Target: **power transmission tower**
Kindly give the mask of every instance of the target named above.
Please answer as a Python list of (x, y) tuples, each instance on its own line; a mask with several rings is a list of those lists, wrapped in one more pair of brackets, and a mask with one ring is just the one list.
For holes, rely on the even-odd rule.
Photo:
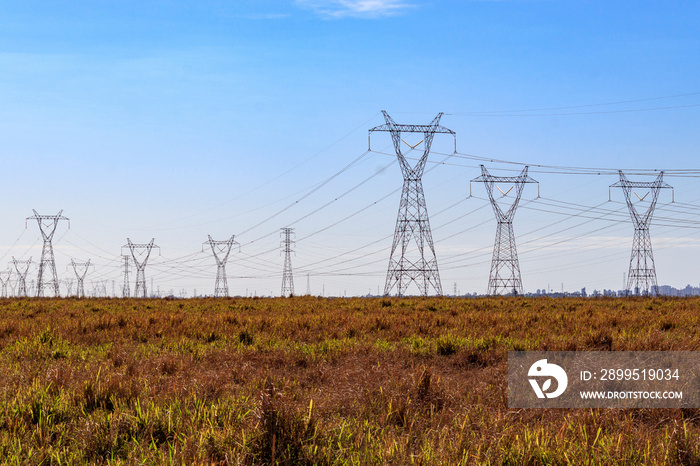
[(11, 270), (6, 270), (8, 271), (4, 271), (0, 272), (0, 284), (2, 288), (2, 297), (8, 297), (8, 286), (11, 276)]
[(129, 255), (122, 255), (123, 260), (124, 272), (124, 279), (122, 293), (122, 298), (130, 298), (131, 296), (129, 278)]
[(72, 296), (72, 287), (74, 282), (73, 279), (68, 278), (64, 280), (67, 292), (66, 296)]
[(17, 288), (19, 283), (19, 278), (13, 280), (12, 277), (12, 272), (10, 269), (10, 278), (8, 282), (9, 288), (10, 288), (9, 292), (9, 296), (17, 296), (16, 291)]
[[(419, 289), (421, 295), (427, 296), (431, 286), (438, 295), (442, 295), (442, 290), (422, 182), (422, 178), (435, 133), (452, 134), (456, 138), (455, 132), (439, 125), (443, 113), (439, 113), (429, 125), (397, 125), (386, 111), (382, 111), (386, 124), (369, 129), (370, 137), (372, 132), (379, 131), (390, 133), (404, 180), (385, 284), (384, 295), (389, 295), (396, 286), (398, 296), (403, 296), (411, 282), (415, 282)], [(401, 149), (402, 142), (409, 146), (412, 150), (422, 143), (424, 144), (423, 154), (414, 167), (410, 166)], [(423, 140), (412, 146), (401, 138), (401, 133), (422, 133)], [(418, 249), (417, 258), (407, 254), (412, 240)], [(396, 250), (400, 250), (400, 257), (395, 259)]]
[(30, 259), (25, 261), (17, 260), (12, 256), (12, 262), (18, 275), (18, 283), (17, 296), (22, 297), (27, 297), (26, 277), (32, 261), (31, 256)]
[[(67, 217), (61, 215), (62, 211), (55, 215), (40, 215), (33, 209), (34, 216), (26, 219), (27, 221), (33, 219), (37, 221), (43, 240), (43, 246), (39, 269), (36, 294), (38, 298), (45, 296), (44, 289), (48, 288), (53, 291), (53, 295), (56, 297), (60, 295), (59, 284), (56, 269), (52, 244), (52, 240), (59, 221), (62, 220), (70, 221)], [(48, 279), (44, 276), (47, 272), (50, 275)]]
[(311, 295), (310, 280), (310, 274), (307, 273), (307, 282), (306, 295), (309, 296)]
[(77, 298), (85, 298), (84, 283), (84, 279), (90, 266), (90, 260), (84, 263), (78, 263), (71, 259), (71, 265), (75, 273), (77, 280)]
[(127, 244), (121, 247), (124, 248), (129, 248), (132, 258), (137, 269), (136, 284), (134, 293), (134, 297), (139, 297), (146, 298), (147, 294), (145, 274), (145, 269), (152, 250), (160, 247), (154, 244), (154, 238), (148, 244), (133, 244), (129, 238), (127, 238)]
[[(621, 180), (609, 186), (622, 188), (634, 227), (634, 236), (625, 295), (633, 291), (635, 295), (644, 294), (658, 295), (658, 286), (652, 249), (649, 227), (661, 188), (673, 188), (663, 181), (663, 173), (661, 171), (654, 182), (630, 182), (620, 169), (619, 174)], [(638, 214), (631, 197), (632, 193), (637, 197), (640, 203), (644, 201), (651, 192), (649, 205), (643, 214)], [(634, 188), (651, 190), (642, 196), (633, 191)]]
[(230, 239), (221, 241), (214, 241), (210, 235), (208, 235), (209, 240), (203, 244), (205, 244), (210, 246), (217, 264), (217, 274), (215, 284), (215, 297), (224, 297), (229, 296), (229, 292), (227, 282), (225, 266), (232, 248), (234, 244), (239, 244), (234, 239), (234, 235), (232, 235)]
[(107, 284), (109, 280), (104, 279), (106, 280), (101, 280), (98, 282), (99, 284), (100, 297), (107, 297)]
[(281, 290), (281, 297), (290, 296), (294, 294), (294, 287), (292, 269), (291, 256), (292, 250), (291, 248), (294, 241), (290, 240), (294, 230), (295, 229), (286, 227), (281, 229), (281, 235), (285, 236), (281, 244), (283, 248), (282, 252), (284, 252), (285, 256), (283, 275)]
[[(523, 294), (523, 289), (513, 226), (513, 219), (525, 185), (529, 183), (539, 183), (528, 175), (527, 165), (518, 176), (510, 177), (499, 177), (489, 174), (484, 165), (481, 165), (482, 175), (470, 181), (473, 182), (483, 182), (487, 192), (497, 220), (497, 226), (487, 294), (492, 295), (504, 294), (509, 295)], [(513, 184), (506, 192), (495, 186), (501, 195), (499, 199), (505, 198), (514, 187), (515, 189), (514, 200), (505, 213), (494, 196), (493, 190), (495, 183)]]

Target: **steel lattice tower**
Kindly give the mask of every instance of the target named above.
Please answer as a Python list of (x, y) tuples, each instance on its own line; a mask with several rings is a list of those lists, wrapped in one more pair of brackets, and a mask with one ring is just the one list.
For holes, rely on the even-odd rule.
[[(32, 261), (31, 256), (30, 259), (25, 261), (17, 260), (13, 256), (12, 262), (18, 275), (18, 285), (17, 296), (22, 297), (27, 297), (26, 277)], [(23, 269), (19, 268), (23, 265)]]
[[(90, 260), (84, 263), (77, 263), (71, 259), (71, 265), (75, 273), (77, 280), (77, 298), (85, 298), (84, 283), (84, 279), (90, 266)], [(78, 269), (82, 269), (79, 273)]]
[[(504, 294), (509, 295), (523, 294), (523, 289), (513, 226), (513, 219), (526, 183), (538, 183), (528, 175), (527, 165), (517, 177), (499, 177), (490, 175), (483, 164), (481, 167), (482, 175), (470, 181), (483, 182), (487, 192), (497, 220), (497, 227), (487, 294), (492, 295)], [(505, 198), (511, 189), (515, 188), (515, 199), (506, 212), (504, 212), (494, 196), (493, 190), (495, 183), (505, 183), (514, 185), (505, 192), (496, 187)]]
[(64, 281), (67, 291), (66, 297), (67, 296), (72, 296), (72, 292), (73, 280), (71, 279), (65, 279)]
[[(52, 240), (59, 221), (64, 220), (69, 221), (69, 219), (61, 215), (62, 211), (55, 215), (40, 215), (33, 209), (34, 216), (26, 219), (27, 221), (33, 219), (37, 221), (43, 238), (43, 246), (38, 275), (37, 288), (36, 297), (45, 297), (44, 289), (48, 288), (53, 291), (53, 295), (56, 297), (60, 295), (59, 284), (56, 269), (52, 244)], [(47, 280), (44, 275), (47, 273), (50, 275)]]
[[(8, 283), (9, 288), (9, 296), (17, 296), (15, 292), (19, 282), (19, 278), (15, 280), (10, 279)], [(11, 273), (11, 278), (12, 276), (12, 271)]]
[(281, 233), (284, 237), (284, 239), (281, 243), (285, 257), (282, 283), (281, 290), (281, 297), (290, 296), (294, 295), (294, 284), (293, 279), (291, 257), (293, 240), (292, 242), (291, 237), (294, 233), (294, 229), (286, 227), (281, 229)]
[(124, 277), (123, 281), (122, 296), (124, 298), (130, 298), (131, 296), (129, 278), (129, 255), (123, 255)]
[(214, 241), (210, 235), (208, 235), (209, 240), (203, 244), (210, 246), (217, 264), (217, 274), (215, 284), (215, 291), (214, 295), (217, 297), (225, 297), (229, 296), (229, 292), (228, 288), (225, 268), (229, 255), (234, 244), (239, 244), (234, 239), (234, 235), (232, 235), (230, 239), (221, 241)]
[[(652, 249), (649, 227), (661, 188), (673, 188), (663, 181), (663, 173), (661, 171), (654, 182), (630, 182), (620, 169), (619, 173), (620, 180), (610, 186), (622, 188), (634, 227), (634, 235), (627, 282), (626, 295), (632, 290), (635, 295), (644, 294), (658, 295), (658, 286)], [(641, 203), (647, 197), (648, 193), (641, 198), (632, 188), (650, 189), (651, 199), (648, 207), (642, 215), (638, 213), (631, 198), (633, 192)]]
[(160, 247), (154, 244), (154, 238), (148, 244), (138, 244), (132, 243), (128, 237), (127, 240), (127, 244), (121, 248), (129, 248), (132, 258), (137, 269), (136, 284), (135, 286), (134, 297), (138, 297), (147, 298), (147, 292), (145, 274), (145, 269), (152, 250), (152, 249)]
[(98, 283), (97, 287), (98, 293), (98, 297), (107, 297), (107, 284), (108, 280), (101, 280), (96, 283)]
[[(11, 272), (12, 271), (8, 270), (6, 271), (0, 272), (0, 284), (2, 287), (2, 297), (8, 297), (8, 287), (11, 276)], [(6, 276), (6, 278), (2, 277)]]
[[(431, 286), (438, 295), (442, 295), (442, 290), (422, 182), (422, 178), (434, 135), (440, 133), (455, 135), (453, 131), (439, 125), (443, 113), (439, 113), (429, 125), (397, 125), (386, 111), (382, 111), (386, 124), (369, 129), (370, 137), (372, 132), (381, 131), (390, 133), (404, 180), (385, 284), (384, 295), (389, 295), (396, 286), (398, 296), (403, 296), (411, 282), (415, 282), (419, 289), (421, 295), (427, 296)], [(423, 140), (412, 146), (405, 142), (412, 150), (422, 142), (424, 146), (423, 154), (415, 166), (411, 167), (401, 150), (401, 133), (423, 133)], [(418, 257), (413, 257), (408, 254), (411, 241), (417, 245)], [(400, 257), (396, 257), (399, 251)]]

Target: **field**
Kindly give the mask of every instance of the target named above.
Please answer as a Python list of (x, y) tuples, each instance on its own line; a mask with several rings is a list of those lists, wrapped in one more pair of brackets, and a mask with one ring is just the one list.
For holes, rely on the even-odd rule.
[(555, 299), (487, 298), (323, 299), (299, 297), (275, 299), (112, 300), (108, 299), (0, 299), (0, 462), (20, 464), (133, 463), (227, 464), (700, 464), (700, 410), (509, 410), (507, 404), (507, 351), (517, 350), (700, 350), (700, 299)]

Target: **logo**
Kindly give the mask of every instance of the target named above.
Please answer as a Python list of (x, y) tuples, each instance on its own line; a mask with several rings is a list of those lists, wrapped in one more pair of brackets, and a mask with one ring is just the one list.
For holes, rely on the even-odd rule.
[[(536, 379), (528, 379), (538, 398), (555, 398), (561, 395), (566, 389), (568, 382), (568, 378), (566, 373), (559, 365), (547, 363), (547, 359), (542, 359), (535, 362), (530, 368), (528, 372), (528, 377), (547, 377), (541, 387)], [(552, 384), (552, 379), (555, 379), (557, 383), (556, 389), (552, 392), (548, 392)]]

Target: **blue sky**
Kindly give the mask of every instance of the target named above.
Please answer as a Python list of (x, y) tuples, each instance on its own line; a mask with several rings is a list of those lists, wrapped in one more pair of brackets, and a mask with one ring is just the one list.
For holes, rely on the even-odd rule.
[[(0, 270), (13, 257), (40, 256), (36, 225), (23, 228), (33, 209), (46, 214), (64, 209), (72, 228), (59, 227), (55, 243), (59, 276), (69, 279), (68, 261), (92, 259), (96, 266), (86, 279), (121, 282), (119, 255), (127, 237), (142, 243), (154, 237), (162, 249), (145, 273), (163, 290), (212, 291), (214, 260), (200, 249), (208, 234), (220, 240), (235, 233), (242, 250), (229, 259), (229, 284), (234, 294), (279, 292), (282, 265), (277, 230), (290, 224), (297, 229), (296, 288), (305, 292), (307, 272), (313, 293), (363, 294), (383, 284), (399, 198), (401, 176), (387, 138), (377, 134), (373, 153), (296, 204), (297, 200), (365, 152), (368, 128), (384, 123), (379, 112), (385, 108), (397, 122), (426, 124), (439, 112), (446, 112), (441, 123), (457, 132), (459, 153), (534, 164), (616, 168), (679, 169), (696, 167), (699, 143), (700, 6), (693, 2), (619, 1), (295, 1), (183, 2), (170, 1), (6, 2), (0, 3), (0, 156), (5, 176), (0, 191), (6, 201), (0, 237)], [(538, 210), (520, 209), (515, 220), (525, 290), (540, 288), (620, 288), (628, 263), (632, 225), (580, 218), (539, 205)], [(478, 161), (441, 155), (452, 153), (452, 140), (437, 138), (431, 161), (446, 160), (424, 175), (426, 194), (445, 291), (483, 292), (486, 288), (495, 221), (481, 189), (480, 199), (465, 200), (469, 180), (479, 175)], [(666, 224), (652, 229), (659, 282), (680, 286), (700, 280), (688, 257), (699, 258), (696, 210), (665, 206)], [(543, 197), (594, 207), (606, 201), (613, 176), (535, 174)], [(697, 177), (673, 177), (676, 200), (697, 204), (700, 194)], [(490, 163), (493, 172), (507, 174), (520, 167)], [(627, 214), (623, 204), (613, 202), (599, 207)], [(341, 219), (366, 207), (347, 221)]]

